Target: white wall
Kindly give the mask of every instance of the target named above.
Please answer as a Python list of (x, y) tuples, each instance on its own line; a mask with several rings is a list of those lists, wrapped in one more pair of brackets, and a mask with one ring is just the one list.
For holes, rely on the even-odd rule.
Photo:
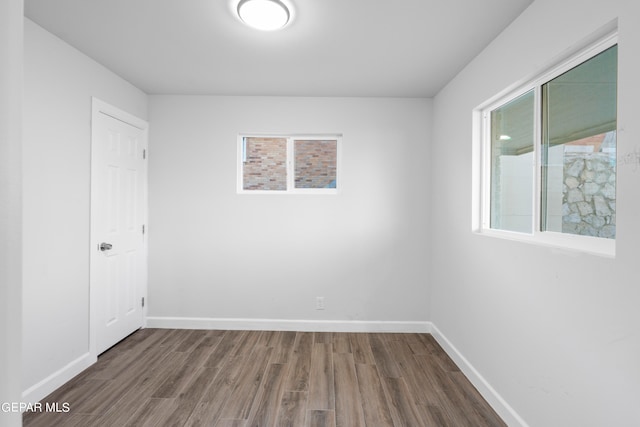
[[(245, 319), (311, 320), (311, 328), (323, 327), (325, 321), (337, 321), (326, 327), (355, 327), (350, 321), (381, 322), (425, 322), (430, 318), (424, 304), (427, 298), (425, 252), (430, 239), (426, 229), (428, 147), (431, 129), (431, 101), (422, 99), (363, 99), (183, 96), (150, 96), (150, 222), (149, 325), (182, 325), (206, 327), (287, 327), (279, 322), (252, 322)], [(289, 133), (342, 133), (341, 194), (332, 196), (236, 195), (237, 135), (242, 132)], [(315, 296), (325, 296), (326, 310), (315, 311)], [(202, 318), (208, 321), (185, 323), (183, 318)], [(288, 327), (304, 327), (302, 322), (293, 322)]]
[(147, 98), (145, 94), (86, 56), (66, 44), (27, 19), (25, 23), (24, 127), (23, 206), (24, 243), (23, 254), (23, 386), (27, 398), (40, 399), (85, 363), (89, 348), (89, 247), (90, 195), (90, 137), (91, 97), (95, 96), (142, 118), (146, 118)]
[[(21, 397), (21, 237), (21, 167), (23, 52), (23, 0), (0, 1), (0, 82), (0, 402), (19, 402)], [(2, 411), (0, 415), (0, 426), (21, 426), (21, 413), (9, 413)]]
[[(434, 135), (431, 157), (448, 160), (432, 162), (430, 201), (432, 209), (430, 228), (433, 245), (430, 276), (431, 319), (437, 327), (530, 426), (640, 426), (640, 283), (638, 279), (638, 242), (640, 238), (640, 103), (640, 60), (640, 29), (637, 2), (626, 0), (537, 0), (434, 99)], [(509, 86), (542, 70), (544, 66), (616, 18), (619, 22), (619, 105), (617, 251), (615, 259), (568, 252), (476, 235), (471, 232), (472, 158), (472, 109)]]
[[(373, 99), (149, 96), (150, 144), (150, 267), (148, 303), (150, 322), (180, 324), (180, 318), (210, 319), (193, 325), (217, 325), (219, 320), (267, 319), (306, 320), (315, 325), (349, 325), (351, 321), (422, 323), (430, 320), (530, 426), (624, 426), (640, 424), (640, 320), (636, 241), (640, 235), (640, 121), (640, 85), (635, 80), (640, 73), (638, 7), (625, 0), (538, 0), (439, 94), (434, 101), (418, 99)], [(619, 157), (617, 257), (612, 259), (560, 251), (475, 235), (471, 231), (471, 110), (506, 87), (541, 70), (549, 62), (618, 16), (620, 30)], [(32, 399), (42, 397), (81, 364), (88, 351), (88, 289), (90, 96), (96, 96), (146, 120), (146, 95), (26, 19), (25, 23), (23, 324), (23, 388)], [(343, 133), (342, 192), (336, 196), (265, 196), (236, 194), (236, 137), (239, 132)], [(316, 295), (327, 299), (324, 312), (313, 309)]]

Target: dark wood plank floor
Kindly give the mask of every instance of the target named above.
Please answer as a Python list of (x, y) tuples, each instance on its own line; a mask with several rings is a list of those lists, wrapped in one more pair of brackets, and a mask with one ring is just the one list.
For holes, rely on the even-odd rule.
[(99, 357), (98, 362), (43, 400), (42, 405), (57, 403), (61, 409), (68, 403), (69, 412), (33, 412), (24, 414), (25, 426), (265, 426), (330, 426), (335, 427), (382, 426), (501, 426), (505, 425), (429, 334), (381, 334), (144, 329), (135, 333)]

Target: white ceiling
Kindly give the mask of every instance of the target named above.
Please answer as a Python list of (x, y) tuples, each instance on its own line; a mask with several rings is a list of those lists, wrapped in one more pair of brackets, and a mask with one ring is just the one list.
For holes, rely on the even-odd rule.
[(37, 23), (149, 94), (281, 95), (286, 96), (365, 96), (432, 97), (534, 0), (287, 0), (293, 6), (294, 20), (280, 32), (262, 32), (246, 27), (234, 14), (236, 0), (25, 0), (25, 15)]

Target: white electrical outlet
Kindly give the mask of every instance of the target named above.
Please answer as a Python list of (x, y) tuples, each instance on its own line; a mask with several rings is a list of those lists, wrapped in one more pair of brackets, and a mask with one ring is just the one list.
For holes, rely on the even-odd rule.
[(316, 297), (316, 310), (324, 310), (325, 308), (325, 306), (324, 297)]

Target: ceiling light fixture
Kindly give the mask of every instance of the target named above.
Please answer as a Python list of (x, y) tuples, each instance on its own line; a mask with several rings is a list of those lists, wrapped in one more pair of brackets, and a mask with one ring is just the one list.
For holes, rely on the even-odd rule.
[(241, 0), (238, 5), (237, 12), (240, 19), (248, 25), (259, 30), (270, 31), (279, 29), (283, 27), (289, 22), (290, 16), (289, 8), (279, 0)]

